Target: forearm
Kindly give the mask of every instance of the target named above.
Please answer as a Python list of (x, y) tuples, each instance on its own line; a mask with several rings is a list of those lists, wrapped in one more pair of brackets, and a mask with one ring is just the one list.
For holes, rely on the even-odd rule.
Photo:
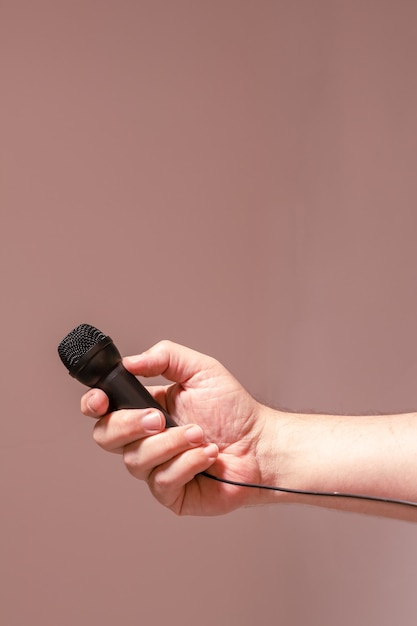
[[(340, 416), (288, 413), (265, 408), (264, 411), (268, 430), (271, 426), (273, 444), (270, 448), (265, 474), (269, 484), (306, 491), (358, 494), (417, 502), (417, 414), (384, 415), (380, 416)], [(417, 521), (417, 508), (336, 497), (308, 496), (269, 492), (260, 496), (266, 501), (300, 502), (321, 506)]]

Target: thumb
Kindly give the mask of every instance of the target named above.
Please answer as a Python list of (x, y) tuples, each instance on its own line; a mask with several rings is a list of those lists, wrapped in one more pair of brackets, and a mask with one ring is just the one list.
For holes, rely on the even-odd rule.
[(148, 350), (138, 355), (130, 356), (124, 358), (123, 363), (127, 370), (133, 374), (148, 377), (157, 376), (161, 375), (171, 381), (176, 382), (181, 384), (185, 383), (198, 373), (209, 370), (215, 361), (210, 357), (179, 344), (166, 340), (156, 344)]

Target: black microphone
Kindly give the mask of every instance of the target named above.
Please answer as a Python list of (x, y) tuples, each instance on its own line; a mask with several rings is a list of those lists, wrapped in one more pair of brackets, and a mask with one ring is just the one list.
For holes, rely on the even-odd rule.
[(87, 324), (81, 324), (72, 330), (61, 342), (58, 347), (58, 353), (69, 374), (83, 384), (103, 390), (109, 398), (109, 412), (121, 409), (140, 409), (153, 407), (162, 412), (165, 417), (167, 427), (177, 426), (172, 418), (152, 396), (136, 377), (124, 368), (121, 355), (110, 337), (105, 335), (99, 329)]

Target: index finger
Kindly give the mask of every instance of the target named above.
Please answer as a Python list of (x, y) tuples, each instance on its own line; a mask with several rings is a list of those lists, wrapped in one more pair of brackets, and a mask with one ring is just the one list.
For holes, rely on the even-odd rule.
[(84, 415), (95, 418), (99, 418), (107, 413), (109, 405), (109, 401), (107, 396), (102, 390), (94, 388), (96, 389), (91, 389), (82, 396), (81, 401), (81, 410)]

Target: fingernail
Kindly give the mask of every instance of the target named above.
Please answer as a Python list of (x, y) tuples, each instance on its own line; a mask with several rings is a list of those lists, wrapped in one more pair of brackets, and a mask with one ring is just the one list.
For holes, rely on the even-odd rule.
[(158, 412), (152, 412), (142, 418), (142, 424), (146, 432), (150, 433), (155, 432), (159, 432), (163, 427), (163, 420), (161, 414)]
[(197, 425), (192, 425), (185, 431), (185, 435), (189, 443), (195, 445), (200, 444), (203, 440), (204, 435), (203, 431), (201, 427)]
[(219, 452), (219, 450), (218, 446), (214, 443), (210, 443), (205, 446), (204, 449), (207, 456), (210, 461), (214, 461), (217, 457)]
[(96, 412), (95, 402), (96, 400), (96, 395), (97, 394), (93, 393), (88, 397), (87, 402), (87, 406), (90, 411), (95, 412)]

